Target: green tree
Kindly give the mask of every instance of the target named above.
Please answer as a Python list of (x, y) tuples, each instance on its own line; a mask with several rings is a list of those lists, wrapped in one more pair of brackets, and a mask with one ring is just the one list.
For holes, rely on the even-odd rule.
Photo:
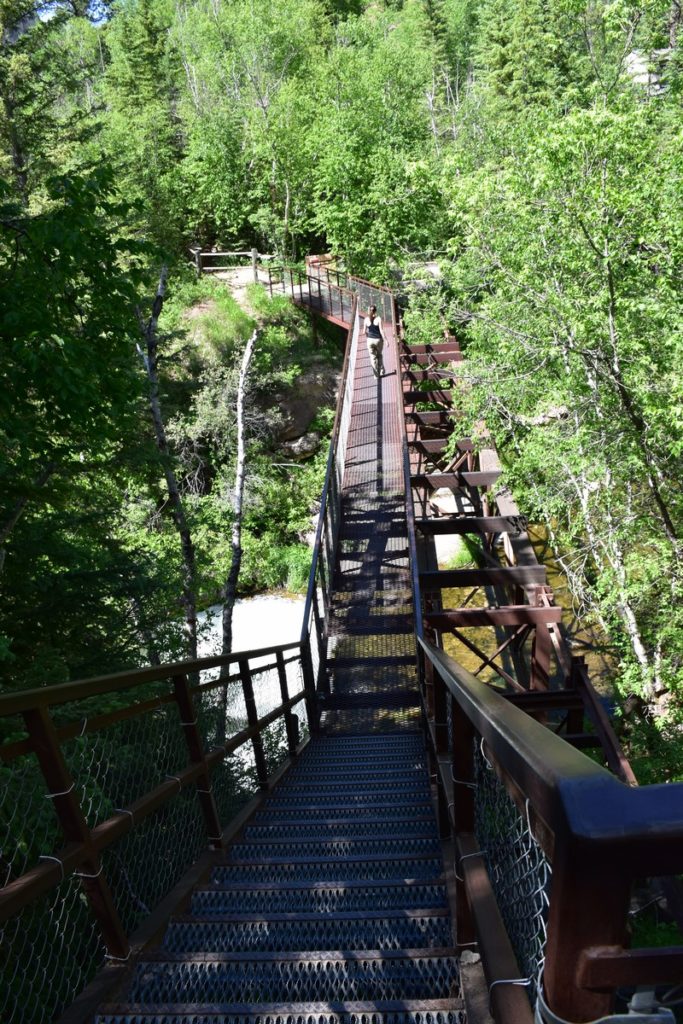
[(459, 297), (459, 318), (467, 320), (472, 363), (478, 414), (483, 413), (513, 457), (510, 473), (526, 503), (550, 520), (578, 592), (622, 641), (625, 658), (624, 688), (637, 687), (650, 701), (681, 686), (683, 623), (675, 610), (680, 604), (680, 553), (683, 524), (679, 468), (683, 422), (678, 366), (681, 358), (680, 203), (669, 186), (680, 179), (680, 142), (663, 110), (623, 100), (619, 111), (593, 110), (570, 115), (498, 170), (486, 167), (452, 189), (455, 223), (466, 248), (452, 278)]
[(109, 57), (101, 92), (106, 106), (102, 144), (108, 160), (116, 166), (118, 183), (128, 201), (137, 205), (139, 222), (151, 232), (151, 237), (169, 253), (179, 252), (186, 227), (181, 186), (176, 167), (184, 150), (177, 110), (179, 61), (171, 36), (173, 13), (171, 5), (163, 0), (124, 0), (115, 10), (105, 36)]

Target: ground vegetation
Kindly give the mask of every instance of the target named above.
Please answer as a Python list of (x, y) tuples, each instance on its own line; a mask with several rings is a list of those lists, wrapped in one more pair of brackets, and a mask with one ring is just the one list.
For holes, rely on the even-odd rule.
[[(321, 453), (291, 470), (272, 457), (283, 398), (314, 360), (327, 357), (303, 316), (254, 292), (250, 312), (236, 306), (219, 282), (194, 282), (186, 271), (188, 246), (250, 248), (293, 262), (310, 252), (334, 251), (351, 271), (416, 291), (408, 328), (416, 334), (455, 329), (466, 352), (467, 416), (493, 433), (520, 505), (550, 529), (578, 606), (600, 623), (619, 660), (615, 689), (641, 715), (633, 740), (646, 763), (652, 736), (679, 738), (683, 715), (683, 622), (681, 611), (683, 394), (681, 371), (683, 196), (681, 6), (666, 0), (326, 0), (135, 0), (41, 5), (32, 0), (4, 0), (0, 5), (0, 320), (3, 331), (0, 528), (0, 654), (3, 677), (24, 686), (187, 649), (178, 624), (183, 598), (182, 550), (168, 510), (168, 471), (172, 468), (195, 556), (193, 586), (199, 606), (215, 597), (228, 575), (236, 435), (234, 408), (240, 359), (255, 326), (262, 329), (251, 366), (249, 475), (245, 486), (240, 587), (300, 585), (308, 558), (301, 544), (322, 470)], [(138, 353), (162, 265), (169, 267), (165, 304), (158, 323), (158, 374), (167, 450), (158, 447), (149, 415), (149, 386)], [(657, 775), (681, 776), (680, 757), (658, 755)]]

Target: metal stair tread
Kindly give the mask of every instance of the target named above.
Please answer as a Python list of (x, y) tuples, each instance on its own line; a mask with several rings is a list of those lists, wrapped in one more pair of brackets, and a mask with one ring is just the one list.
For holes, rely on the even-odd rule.
[(287, 889), (296, 890), (306, 890), (348, 888), (375, 888), (379, 889), (412, 887), (445, 886), (445, 878), (443, 874), (417, 879), (398, 875), (388, 879), (377, 880), (370, 883), (364, 880), (353, 880), (343, 881), (331, 880), (309, 881), (285, 880), (281, 883), (267, 882), (232, 882), (227, 885), (220, 885), (215, 884), (198, 887), (194, 892), (237, 891), (278, 891)]
[(426, 775), (427, 769), (425, 764), (410, 764), (403, 767), (388, 768), (376, 765), (371, 767), (351, 762), (347, 765), (340, 765), (326, 771), (322, 765), (304, 766), (292, 770), (288, 775), (288, 781), (304, 779), (310, 777), (316, 780), (332, 780), (339, 776), (347, 779), (352, 776), (358, 776), (369, 781), (378, 780), (385, 778), (392, 779)]
[(177, 954), (159, 949), (145, 952), (136, 965), (140, 970), (148, 963), (191, 964), (217, 963), (282, 962), (345, 962), (351, 960), (394, 960), (457, 959), (457, 954), (452, 946), (427, 949), (371, 950), (287, 951), (280, 953), (262, 953), (240, 952), (220, 954), (203, 953)]
[[(251, 1004), (245, 1003), (227, 1003), (195, 1004), (180, 1003), (166, 1004), (114, 1003), (102, 1005), (94, 1020), (94, 1024), (124, 1024), (124, 1020), (134, 1017), (136, 1024), (172, 1024), (173, 1020), (182, 1021), (183, 1017), (192, 1017), (192, 1024), (207, 1024), (212, 1017), (221, 1017), (214, 1024), (226, 1024), (231, 1017), (240, 1022), (253, 1019), (270, 1024), (269, 1017), (281, 1024), (303, 1024), (302, 1018), (316, 1018), (316, 1024), (362, 1024), (354, 1018), (365, 1018), (371, 1014), (374, 1021), (390, 1024), (451, 1024), (461, 1021), (465, 1002), (460, 998), (453, 997), (446, 999), (349, 1001), (270, 1003)], [(452, 1022), (447, 1015), (457, 1015)]]
[(285, 951), (314, 951), (379, 949), (383, 952), (408, 946), (428, 950), (447, 947), (453, 940), (448, 913), (401, 914), (368, 916), (363, 910), (356, 910), (341, 917), (330, 914), (312, 914), (303, 919), (293, 916), (279, 920), (257, 914), (238, 921), (222, 915), (193, 916), (173, 919), (166, 931), (162, 945), (166, 951), (190, 953), (197, 951), (216, 953), (231, 952), (271, 952), (278, 956)]
[(327, 842), (331, 843), (372, 841), (391, 842), (407, 841), (414, 842), (427, 840), (439, 842), (435, 826), (422, 832), (408, 835), (393, 832), (385, 835), (372, 837), (364, 835), (355, 835), (343, 833), (339, 835), (313, 835), (285, 837), (246, 837), (243, 845), (252, 846), (279, 846), (306, 845)]
[[(216, 865), (213, 870), (218, 871), (233, 867), (258, 867), (278, 864), (307, 865), (319, 864), (320, 865), (339, 866), (337, 860), (326, 857), (300, 857), (278, 858), (264, 858), (260, 860), (225, 860)], [(363, 856), (345, 856), (343, 864), (371, 864), (397, 861), (402, 863), (406, 861), (435, 860), (437, 854), (425, 853), (412, 853), (407, 856), (380, 854), (370, 854)], [(434, 843), (440, 843), (437, 838)]]
[(371, 656), (330, 658), (327, 662), (327, 667), (333, 669), (341, 667), (348, 667), (357, 668), (359, 664), (371, 666), (376, 665), (397, 666), (408, 665), (415, 665), (415, 654), (408, 654), (406, 655), (385, 655)]
[(293, 791), (268, 800), (268, 809), (278, 810), (315, 812), (319, 810), (328, 813), (332, 809), (338, 809), (345, 815), (353, 813), (354, 809), (366, 810), (395, 808), (424, 807), (431, 806), (431, 801), (429, 785), (398, 793), (394, 791), (376, 791), (366, 794), (352, 794), (337, 790), (337, 794), (332, 790), (325, 794), (303, 790)]
[(370, 849), (378, 852), (361, 853), (362, 847), (370, 842), (365, 836), (355, 840), (331, 839), (327, 838), (314, 844), (309, 839), (297, 843), (287, 841), (281, 844), (266, 840), (260, 843), (237, 844), (231, 848), (224, 863), (228, 865), (263, 864), (308, 864), (322, 860), (335, 863), (341, 859), (353, 863), (357, 860), (355, 853), (358, 849), (358, 859), (367, 862), (374, 862), (376, 858), (384, 859), (389, 855), (397, 855), (399, 851), (411, 859), (426, 855), (437, 856), (440, 852), (439, 839), (434, 834), (425, 838), (417, 837), (395, 840), (378, 839)]
[[(364, 822), (358, 822), (351, 816), (339, 819), (316, 820), (312, 821), (299, 818), (294, 818), (288, 821), (279, 821), (276, 825), (256, 824), (248, 826), (245, 830), (245, 837), (248, 841), (265, 840), (271, 835), (284, 841), (291, 832), (293, 839), (298, 838), (298, 831), (315, 828), (322, 830), (302, 837), (313, 840), (336, 837), (359, 839), (367, 835), (384, 838), (399, 834), (404, 834), (401, 830), (409, 827), (426, 831), (418, 833), (425, 837), (429, 834), (434, 834), (435, 820), (433, 815), (422, 815), (413, 817), (403, 817), (391, 819), (370, 819)], [(418, 831), (408, 833), (417, 838)], [(337, 831), (342, 829), (348, 830), (343, 832)]]
[[(313, 912), (269, 912), (262, 914), (232, 912), (222, 915), (214, 915), (207, 917), (191, 914), (175, 915), (169, 923), (233, 923), (310, 922), (320, 923), (321, 919), (320, 914)], [(395, 908), (388, 910), (369, 910), (363, 913), (363, 919), (378, 921), (428, 917), (449, 918), (449, 908), (414, 908)], [(324, 921), (352, 921), (359, 920), (360, 914), (356, 911), (341, 911), (325, 915)]]

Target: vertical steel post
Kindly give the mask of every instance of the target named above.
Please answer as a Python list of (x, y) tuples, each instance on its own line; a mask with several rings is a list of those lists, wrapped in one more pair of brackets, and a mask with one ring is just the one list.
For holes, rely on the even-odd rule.
[(598, 946), (628, 946), (627, 925), (630, 897), (630, 881), (627, 864), (611, 850), (600, 853), (594, 849), (589, 853), (581, 849), (581, 842), (564, 836), (555, 840), (552, 870), (552, 891), (550, 900), (543, 982), (546, 1001), (551, 1011), (562, 1019), (580, 1022), (603, 1017), (613, 1012), (613, 992), (600, 992), (577, 987), (574, 970), (568, 970), (568, 965), (575, 965), (584, 948)]
[[(258, 714), (254, 694), (252, 677), (248, 659), (242, 657), (238, 662), (241, 677), (248, 723), (250, 728), (258, 729)], [(268, 788), (268, 771), (260, 730), (252, 736), (252, 744), (254, 752), (257, 776), (261, 788)]]
[(221, 849), (223, 845), (221, 825), (211, 786), (210, 774), (206, 763), (201, 735), (198, 728), (194, 704), (187, 676), (183, 674), (172, 677), (175, 695), (180, 715), (180, 720), (188, 749), (189, 759), (192, 764), (201, 764), (204, 768), (197, 780), (197, 792), (204, 819), (207, 835), (213, 849)]
[(100, 856), (92, 847), (91, 835), (76, 792), (74, 780), (65, 762), (54, 725), (46, 708), (34, 708), (22, 712), (31, 744), (37, 758), (66, 841), (83, 845), (89, 853), (83, 863), (83, 871), (79, 876), (91, 908), (99, 924), (104, 941), (111, 957), (121, 960), (126, 960), (131, 949), (107, 881), (103, 873)]
[[(289, 754), (294, 756), (298, 743), (298, 718), (291, 710), (287, 710), (284, 714)], [(282, 703), (286, 703), (289, 699), (288, 685), (283, 651), (276, 651), (276, 657)]]
[(251, 248), (251, 257), (253, 273), (254, 283), (258, 283), (258, 250), (255, 248)]
[(445, 684), (438, 670), (434, 667), (433, 674), (434, 730), (436, 749), (437, 754), (442, 753), (448, 750), (447, 692)]
[(310, 734), (314, 734), (319, 731), (319, 710), (316, 689), (316, 684), (310, 647), (310, 638), (307, 637), (301, 644), (301, 660), (306, 696), (305, 700)]
[[(453, 831), (457, 846), (457, 837), (461, 835), (470, 835), (474, 833), (475, 823), (474, 798), (474, 748), (475, 734), (471, 724), (455, 700), (451, 702), (451, 737), (452, 757), (451, 761), (453, 784)], [(456, 870), (456, 933), (457, 947), (462, 948), (472, 945), (476, 938), (472, 914), (467, 896), (464, 878)]]

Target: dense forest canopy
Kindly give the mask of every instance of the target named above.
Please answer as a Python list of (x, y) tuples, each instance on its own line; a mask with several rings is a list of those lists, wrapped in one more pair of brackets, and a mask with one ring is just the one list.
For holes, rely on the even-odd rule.
[[(307, 319), (254, 293), (249, 316), (217, 286), (187, 276), (188, 246), (256, 247), (293, 263), (309, 252), (334, 251), (353, 272), (406, 287), (419, 261), (438, 260), (440, 284), (413, 296), (407, 327), (417, 337), (455, 328), (466, 350), (467, 420), (494, 432), (520, 506), (548, 524), (578, 605), (601, 623), (619, 656), (618, 691), (639, 698), (649, 730), (677, 731), (683, 722), (683, 498), (682, 249), (683, 245), (682, 12), (680, 0), (126, 0), (113, 4), (3, 0), (0, 4), (0, 197), (3, 358), (0, 364), (0, 670), (7, 685), (32, 685), (128, 665), (155, 653), (182, 653), (184, 641), (177, 624), (183, 568), (178, 533), (163, 480), (175, 474), (195, 548), (194, 583), (200, 604), (217, 597), (225, 571), (231, 508), (227, 493), (234, 457), (233, 403), (237, 360), (256, 321), (266, 327), (252, 382), (252, 471), (246, 523), (244, 588), (300, 583), (308, 559), (301, 541), (322, 469), (322, 455), (289, 474), (273, 467), (274, 407), (305, 369), (335, 362), (334, 346), (312, 338)], [(168, 294), (159, 322), (159, 386), (169, 437), (166, 451), (155, 445), (139, 348), (161, 264), (170, 266)], [(187, 308), (207, 306), (199, 341), (190, 339)], [(655, 772), (681, 775), (670, 746)]]

